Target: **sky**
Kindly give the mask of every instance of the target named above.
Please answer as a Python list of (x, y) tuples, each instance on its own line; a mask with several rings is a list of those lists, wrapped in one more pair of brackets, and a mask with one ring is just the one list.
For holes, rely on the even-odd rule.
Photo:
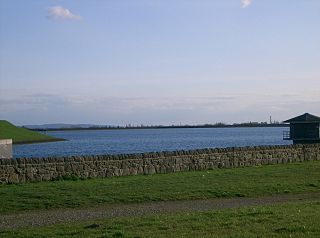
[(227, 123), (255, 121), (268, 121), (271, 115), (273, 120), (282, 121), (306, 112), (320, 116), (320, 0), (89, 0), (30, 0), (26, 1), (12, 0), (0, 0), (0, 119), (8, 120), (18, 125), (53, 123), (86, 123), (108, 125), (143, 124), (147, 125), (198, 124), (223, 122)]

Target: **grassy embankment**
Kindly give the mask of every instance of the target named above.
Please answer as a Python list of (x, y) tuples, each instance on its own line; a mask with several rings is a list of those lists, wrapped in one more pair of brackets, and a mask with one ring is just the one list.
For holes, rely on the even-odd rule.
[(291, 203), (279, 205), (259, 206), (255, 207), (221, 210), (222, 211), (200, 212), (184, 213), (168, 215), (155, 215), (138, 218), (122, 218), (84, 222), (76, 224), (62, 224), (36, 228), (26, 228), (18, 230), (9, 230), (0, 232), (0, 237), (13, 237), (17, 238), (22, 237), (26, 238), (31, 237), (229, 237), (301, 237), (319, 237), (320, 231), (320, 200), (313, 202), (305, 202)]
[(20, 128), (15, 126), (7, 121), (3, 120), (0, 120), (0, 139), (13, 139), (13, 143), (15, 144), (32, 143), (47, 142), (58, 141), (62, 141), (63, 139), (56, 138), (36, 132), (24, 128)]
[(20, 211), (28, 211), (38, 209), (70, 208), (91, 207), (97, 207), (109, 204), (131, 203), (157, 201), (180, 200), (203, 199), (225, 197), (250, 197), (267, 196), (275, 194), (320, 192), (320, 160), (301, 163), (229, 169), (218, 169), (206, 171), (185, 172), (170, 174), (161, 174), (146, 176), (135, 176), (94, 179), (72, 181), (68, 180), (34, 183), (4, 185), (0, 185), (0, 214), (14, 213)]

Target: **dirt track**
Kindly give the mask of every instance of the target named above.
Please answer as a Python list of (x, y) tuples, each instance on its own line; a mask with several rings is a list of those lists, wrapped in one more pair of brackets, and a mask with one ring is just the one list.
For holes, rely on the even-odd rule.
[(110, 205), (94, 208), (68, 209), (40, 210), (7, 215), (0, 215), (0, 229), (10, 229), (26, 227), (33, 227), (61, 223), (69, 223), (83, 221), (121, 217), (137, 217), (145, 215), (149, 215), (163, 213), (192, 212), (199, 211), (219, 210), (223, 209), (249, 206), (275, 204), (288, 202), (307, 201), (314, 201), (320, 199), (320, 193), (309, 193), (305, 194), (292, 194), (255, 198), (245, 198), (215, 199), (199, 200), (177, 201), (173, 201), (157, 202), (136, 204), (114, 205)]

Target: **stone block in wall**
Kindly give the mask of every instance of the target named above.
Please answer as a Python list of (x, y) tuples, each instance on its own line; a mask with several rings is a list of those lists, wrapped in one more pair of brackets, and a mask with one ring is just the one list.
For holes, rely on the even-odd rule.
[(47, 174), (43, 174), (42, 176), (42, 180), (44, 181), (48, 181), (52, 180), (51, 176), (48, 172)]
[(166, 172), (168, 173), (172, 173), (177, 172), (175, 170), (175, 166), (173, 165), (168, 165), (166, 168)]
[(34, 182), (38, 182), (42, 181), (42, 175), (38, 174), (34, 174), (33, 179)]
[(144, 170), (144, 174), (150, 175), (151, 174), (155, 174), (156, 172), (155, 167), (151, 164), (149, 165), (145, 165)]
[(180, 172), (181, 171), (180, 166), (180, 164), (176, 164), (174, 167), (174, 171), (176, 172)]
[(8, 183), (19, 183), (19, 179), (18, 174), (14, 173), (10, 173), (8, 177)]
[(26, 178), (25, 175), (20, 175), (22, 174), (18, 175), (19, 184), (20, 183), (25, 183), (26, 182)]
[(138, 173), (138, 172), (137, 168), (131, 168), (130, 171), (130, 175), (137, 175)]
[(13, 158), (12, 153), (12, 139), (5, 139), (3, 140), (4, 139), (0, 140), (0, 159), (11, 159)]

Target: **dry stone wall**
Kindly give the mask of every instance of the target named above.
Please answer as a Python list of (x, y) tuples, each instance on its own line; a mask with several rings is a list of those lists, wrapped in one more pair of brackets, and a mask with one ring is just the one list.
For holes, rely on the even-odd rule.
[(203, 170), (219, 168), (231, 168), (297, 162), (312, 160), (320, 160), (320, 143), (313, 145), (266, 146), (205, 149), (186, 151), (162, 152), (135, 154), (113, 155), (83, 156), (43, 158), (0, 159), (0, 183), (17, 183), (47, 181), (55, 179), (64, 176), (76, 176), (85, 178), (104, 177), (157, 174), (162, 173), (172, 173), (182, 171), (188, 171)]

